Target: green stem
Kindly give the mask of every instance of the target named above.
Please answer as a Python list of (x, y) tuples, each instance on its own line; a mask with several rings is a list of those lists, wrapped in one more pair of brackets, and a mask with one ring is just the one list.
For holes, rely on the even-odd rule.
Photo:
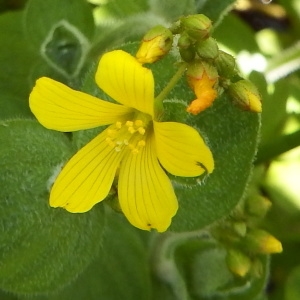
[(155, 99), (155, 105), (159, 106), (159, 108), (162, 104), (162, 102), (173, 88), (180, 79), (185, 71), (187, 66), (187, 64), (186, 63), (182, 63), (177, 71), (174, 75), (169, 82)]
[(277, 156), (295, 148), (300, 145), (300, 130), (290, 134), (284, 135), (278, 138), (267, 144), (260, 147), (255, 164), (258, 164), (270, 161)]

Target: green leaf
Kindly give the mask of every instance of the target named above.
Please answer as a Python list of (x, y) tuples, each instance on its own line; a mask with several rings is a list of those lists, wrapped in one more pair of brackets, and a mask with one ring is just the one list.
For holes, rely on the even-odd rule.
[(94, 32), (94, 24), (91, 7), (85, 0), (45, 0), (41, 1), (37, 0), (29, 0), (25, 9), (24, 16), (24, 27), (25, 33), (28, 39), (33, 45), (34, 47), (39, 48), (49, 34), (60, 22), (64, 21), (75, 27), (78, 31), (88, 39), (92, 39)]
[(179, 1), (173, 0), (149, 0), (149, 3), (151, 11), (156, 15), (163, 17), (166, 21), (175, 21), (179, 18), (184, 15), (192, 14), (196, 12), (195, 1), (193, 0), (183, 0)]
[(104, 223), (104, 215), (103, 206), (99, 206), (86, 214), (71, 214), (62, 209), (50, 208), (48, 202), (50, 188), (61, 167), (71, 155), (73, 151), (71, 144), (65, 134), (45, 129), (34, 120), (13, 120), (0, 123), (0, 141), (1, 145), (0, 154), (0, 229), (0, 288), (11, 293), (24, 294), (28, 295), (46, 293), (61, 288), (75, 278), (89, 264), (99, 251)]
[(2, 45), (0, 48), (0, 63), (1, 67), (0, 78), (0, 119), (24, 116), (26, 117), (31, 116), (31, 113), (28, 106), (28, 97), (30, 88), (29, 83), (29, 72), (31, 65), (34, 61), (34, 57), (27, 47), (26, 41), (23, 36), (22, 30), (22, 13), (18, 12), (6, 13), (0, 16), (0, 28), (5, 28), (5, 30), (0, 30), (0, 44)]
[(205, 0), (201, 1), (201, 0), (197, 3), (199, 13), (205, 14), (208, 17), (213, 21), (215, 27), (217, 27), (221, 22), (226, 14), (229, 12), (235, 2), (235, 0), (225, 0), (219, 1), (216, 3), (215, 1)]
[(129, 0), (111, 0), (104, 3), (100, 4), (98, 8), (96, 8), (95, 12), (101, 16), (101, 21), (107, 19), (107, 18), (124, 19), (128, 17), (129, 16), (137, 14), (144, 12), (148, 9), (148, 1), (142, 0), (133, 1)]
[[(140, 236), (138, 230), (133, 227), (125, 220), (123, 216), (117, 214), (109, 209), (107, 212), (107, 225), (102, 243), (102, 247), (99, 255), (81, 276), (75, 282), (60, 293), (46, 299), (48, 300), (56, 300), (65, 299), (80, 300), (84, 299), (95, 300), (102, 299), (117, 300), (121, 299), (124, 300), (141, 299), (145, 300), (150, 299), (151, 291), (150, 271), (148, 261), (148, 254), (143, 240)], [(150, 236), (146, 232), (143, 236)]]

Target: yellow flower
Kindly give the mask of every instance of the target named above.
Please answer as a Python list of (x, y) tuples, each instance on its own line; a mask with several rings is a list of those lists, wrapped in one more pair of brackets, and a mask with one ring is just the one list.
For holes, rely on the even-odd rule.
[(71, 212), (85, 212), (89, 210), (97, 203), (105, 199), (109, 191), (118, 172), (118, 195), (121, 209), (131, 224), (141, 229), (148, 230), (154, 228), (161, 232), (166, 230), (169, 226), (172, 218), (177, 212), (178, 204), (172, 185), (164, 169), (173, 175), (191, 177), (198, 176), (206, 172), (211, 173), (214, 167), (212, 154), (197, 131), (188, 125), (174, 122), (159, 122), (155, 119), (154, 104), (154, 80), (151, 70), (145, 68), (133, 57), (124, 51), (116, 50), (102, 55), (95, 77), (96, 82), (101, 89), (120, 104), (108, 102), (82, 92), (74, 90), (47, 77), (39, 78), (30, 96), (30, 108), (41, 124), (50, 129), (66, 132), (87, 129), (112, 124), (81, 149), (69, 160), (55, 181), (50, 194), (50, 206), (55, 207), (62, 207)]

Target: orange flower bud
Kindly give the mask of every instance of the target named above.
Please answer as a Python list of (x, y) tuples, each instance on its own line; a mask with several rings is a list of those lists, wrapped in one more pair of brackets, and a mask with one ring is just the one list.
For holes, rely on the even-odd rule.
[(144, 37), (136, 55), (137, 60), (142, 64), (147, 63), (151, 63), (155, 62), (160, 59), (169, 52), (172, 46), (173, 38), (172, 32), (168, 29), (160, 25), (153, 27), (150, 31), (148, 31)]
[(198, 97), (188, 106), (187, 111), (195, 115), (199, 113), (207, 108), (212, 105), (213, 102), (217, 96), (217, 92), (214, 88), (218, 80), (218, 75), (216, 70), (213, 66), (201, 61), (202, 62), (197, 62), (190, 66), (187, 71), (187, 76), (188, 82), (190, 86), (196, 95)]

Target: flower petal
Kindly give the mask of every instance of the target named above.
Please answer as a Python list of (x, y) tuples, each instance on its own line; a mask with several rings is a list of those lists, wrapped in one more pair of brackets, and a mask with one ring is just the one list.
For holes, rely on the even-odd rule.
[(101, 201), (107, 196), (109, 192), (122, 156), (122, 152), (117, 152), (106, 143), (107, 133), (108, 128), (77, 152), (65, 166), (54, 183), (50, 195), (50, 205), (53, 207), (62, 207), (71, 212), (85, 212), (89, 210), (97, 203)]
[(61, 83), (46, 77), (38, 79), (35, 86), (31, 92), (29, 102), (31, 111), (32, 111), (40, 123), (47, 128), (65, 132), (73, 131), (98, 127), (98, 126), (110, 124), (115, 122), (125, 115), (132, 111), (127, 107), (104, 101), (82, 92), (74, 90)]
[(193, 128), (185, 124), (172, 122), (154, 122), (154, 127), (157, 153), (159, 160), (163, 167), (170, 173), (177, 176), (190, 177), (198, 176), (202, 174), (206, 171), (210, 173), (214, 170), (214, 162), (212, 154), (210, 150), (198, 132)]
[(126, 106), (134, 108), (145, 113), (147, 113), (153, 116), (154, 95), (154, 79), (151, 70), (143, 67), (136, 59), (129, 54), (121, 50), (117, 50), (105, 53), (100, 60), (95, 79), (100, 88), (111, 97), (118, 102)]
[(178, 206), (177, 199), (170, 181), (168, 177), (159, 164), (156, 155), (154, 141), (149, 139), (145, 147), (137, 154), (127, 153), (122, 162), (120, 169), (118, 189), (120, 205), (123, 212), (131, 224), (143, 230), (149, 230), (154, 228), (161, 232), (165, 231), (169, 226), (172, 218), (176, 213)]

